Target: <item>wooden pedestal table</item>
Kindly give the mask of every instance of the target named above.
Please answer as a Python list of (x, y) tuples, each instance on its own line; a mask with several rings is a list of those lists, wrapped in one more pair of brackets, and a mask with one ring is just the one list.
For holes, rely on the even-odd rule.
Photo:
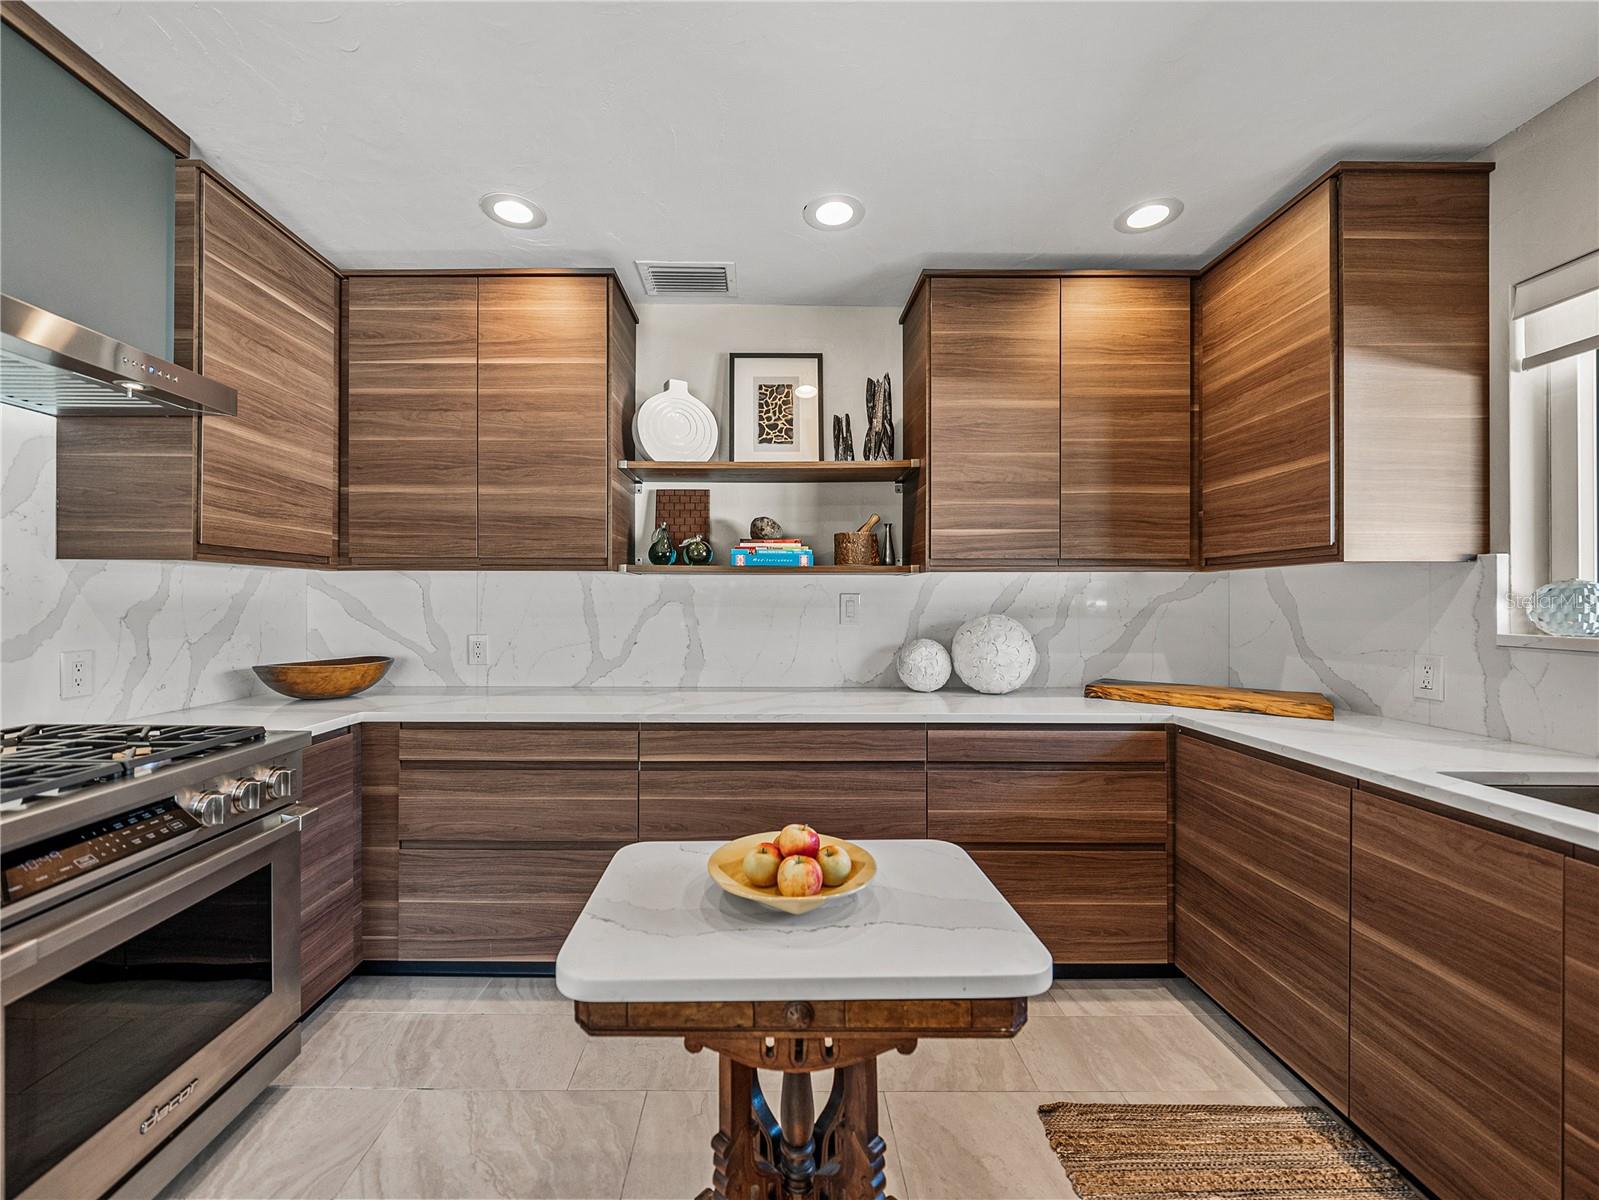
[[(887, 1052), (909, 1053), (922, 1038), (1013, 1037), (1026, 1020), (1026, 998), (1047, 991), (1052, 979), (1052, 957), (966, 853), (948, 842), (920, 840), (864, 842), (879, 866), (869, 888), (803, 915), (787, 915), (724, 894), (706, 876), (705, 863), (715, 843), (638, 843), (616, 853), (557, 957), (557, 983), (583, 1028), (593, 1036), (667, 1036), (719, 1055), (719, 1130), (712, 1142), (712, 1186), (702, 1195), (720, 1200), (876, 1200), (884, 1195), (884, 1143), (877, 1130), (877, 1056)], [(784, 1081), (777, 1116), (758, 1087), (757, 1069), (781, 1071)], [(833, 1088), (819, 1115), (814, 1112), (810, 1074), (833, 1069)]]

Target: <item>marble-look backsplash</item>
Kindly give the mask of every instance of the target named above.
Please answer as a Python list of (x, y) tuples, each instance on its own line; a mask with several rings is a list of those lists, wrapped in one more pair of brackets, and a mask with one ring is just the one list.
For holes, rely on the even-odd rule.
[[(897, 686), (891, 655), (910, 636), (949, 638), (962, 620), (985, 611), (1004, 611), (1025, 623), (1038, 638), (1042, 662), (1031, 686), (1070, 688), (1103, 675), (1313, 689), (1332, 695), (1340, 708), (1599, 755), (1599, 655), (1499, 648), (1496, 638), (1493, 562), (1308, 567), (1223, 573), (932, 574), (912, 577), (671, 578), (588, 572), (318, 572), (193, 564), (56, 562), (53, 547), (53, 428), (49, 419), (7, 407), (0, 418), (4, 455), (4, 517), (0, 537), (1, 720), (109, 719), (234, 698), (259, 689), (249, 665), (309, 656), (388, 653), (398, 660), (385, 686), (760, 687)], [(97, 690), (82, 700), (59, 700), (59, 653), (93, 650)], [(1412, 698), (1411, 657), (1420, 651), (1445, 658), (1445, 699), (1432, 703)], [(859, 624), (840, 626), (838, 596), (849, 591), (861, 595)], [(476, 633), (489, 638), (489, 664), (468, 666), (467, 638)]]

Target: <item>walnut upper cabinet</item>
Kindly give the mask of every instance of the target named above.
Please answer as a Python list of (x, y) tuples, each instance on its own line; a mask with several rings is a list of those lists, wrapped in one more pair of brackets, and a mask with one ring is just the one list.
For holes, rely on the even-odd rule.
[[(935, 277), (924, 280), (906, 313), (907, 400), (905, 417), (907, 450), (924, 458), (912, 525), (912, 554), (935, 566), (1055, 565), (1060, 548), (1060, 282), (1054, 278)], [(925, 351), (925, 362), (911, 363), (915, 345)]]
[(1185, 566), (1191, 561), (1190, 496), (1189, 277), (1145, 276), (1097, 272), (1080, 276), (1038, 275), (995, 276), (929, 273), (920, 282), (904, 317), (906, 453), (925, 461), (912, 510), (912, 559), (934, 567)]
[(345, 288), (346, 372), (346, 424), (345, 539), (350, 561), (474, 559), (477, 553), (478, 458), (478, 281), (475, 277), (350, 277)]
[(635, 316), (612, 273), (538, 271), (477, 275), (451, 273), (353, 273), (347, 282), (345, 320), (348, 351), (345, 553), (351, 565), (487, 565), (578, 568), (613, 567), (625, 551), (631, 492), (615, 480), (632, 405)]
[(1199, 446), (1201, 560), (1207, 566), (1326, 561), (1424, 561), (1466, 558), (1486, 550), (1488, 163), (1462, 164), (1341, 164), (1210, 266), (1197, 281), (1195, 326)]
[(1187, 277), (1085, 276), (1061, 279), (1060, 560), (1073, 565), (1187, 566), (1191, 557), (1190, 520), (1191, 496), (1190, 281)]
[(58, 552), (59, 557), (212, 559), (330, 563), (336, 551), (339, 459), (338, 316), (339, 275), (329, 264), (204, 165), (186, 160), (177, 166), (175, 360), (238, 391), (235, 416), (132, 418), (69, 418), (58, 422)]

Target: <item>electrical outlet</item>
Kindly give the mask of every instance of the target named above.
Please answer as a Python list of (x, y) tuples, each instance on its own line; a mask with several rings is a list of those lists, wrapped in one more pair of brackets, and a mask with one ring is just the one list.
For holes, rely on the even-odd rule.
[(62, 652), (59, 657), (60, 683), (60, 695), (62, 699), (89, 696), (93, 687), (93, 656), (91, 651)]
[(854, 626), (859, 624), (861, 594), (851, 593), (844, 593), (839, 595), (839, 625)]
[(468, 665), (481, 666), (487, 664), (489, 655), (489, 638), (485, 635), (470, 635), (468, 641)]
[(1440, 701), (1444, 699), (1444, 666), (1442, 657), (1437, 655), (1415, 654), (1413, 661), (1413, 694), (1415, 698), (1433, 701)]

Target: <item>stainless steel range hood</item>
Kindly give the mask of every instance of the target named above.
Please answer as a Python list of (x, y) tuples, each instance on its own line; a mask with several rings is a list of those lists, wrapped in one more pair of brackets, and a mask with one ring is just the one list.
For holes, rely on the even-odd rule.
[(0, 400), (54, 416), (136, 416), (236, 414), (237, 391), (189, 370), (10, 296), (0, 296)]

